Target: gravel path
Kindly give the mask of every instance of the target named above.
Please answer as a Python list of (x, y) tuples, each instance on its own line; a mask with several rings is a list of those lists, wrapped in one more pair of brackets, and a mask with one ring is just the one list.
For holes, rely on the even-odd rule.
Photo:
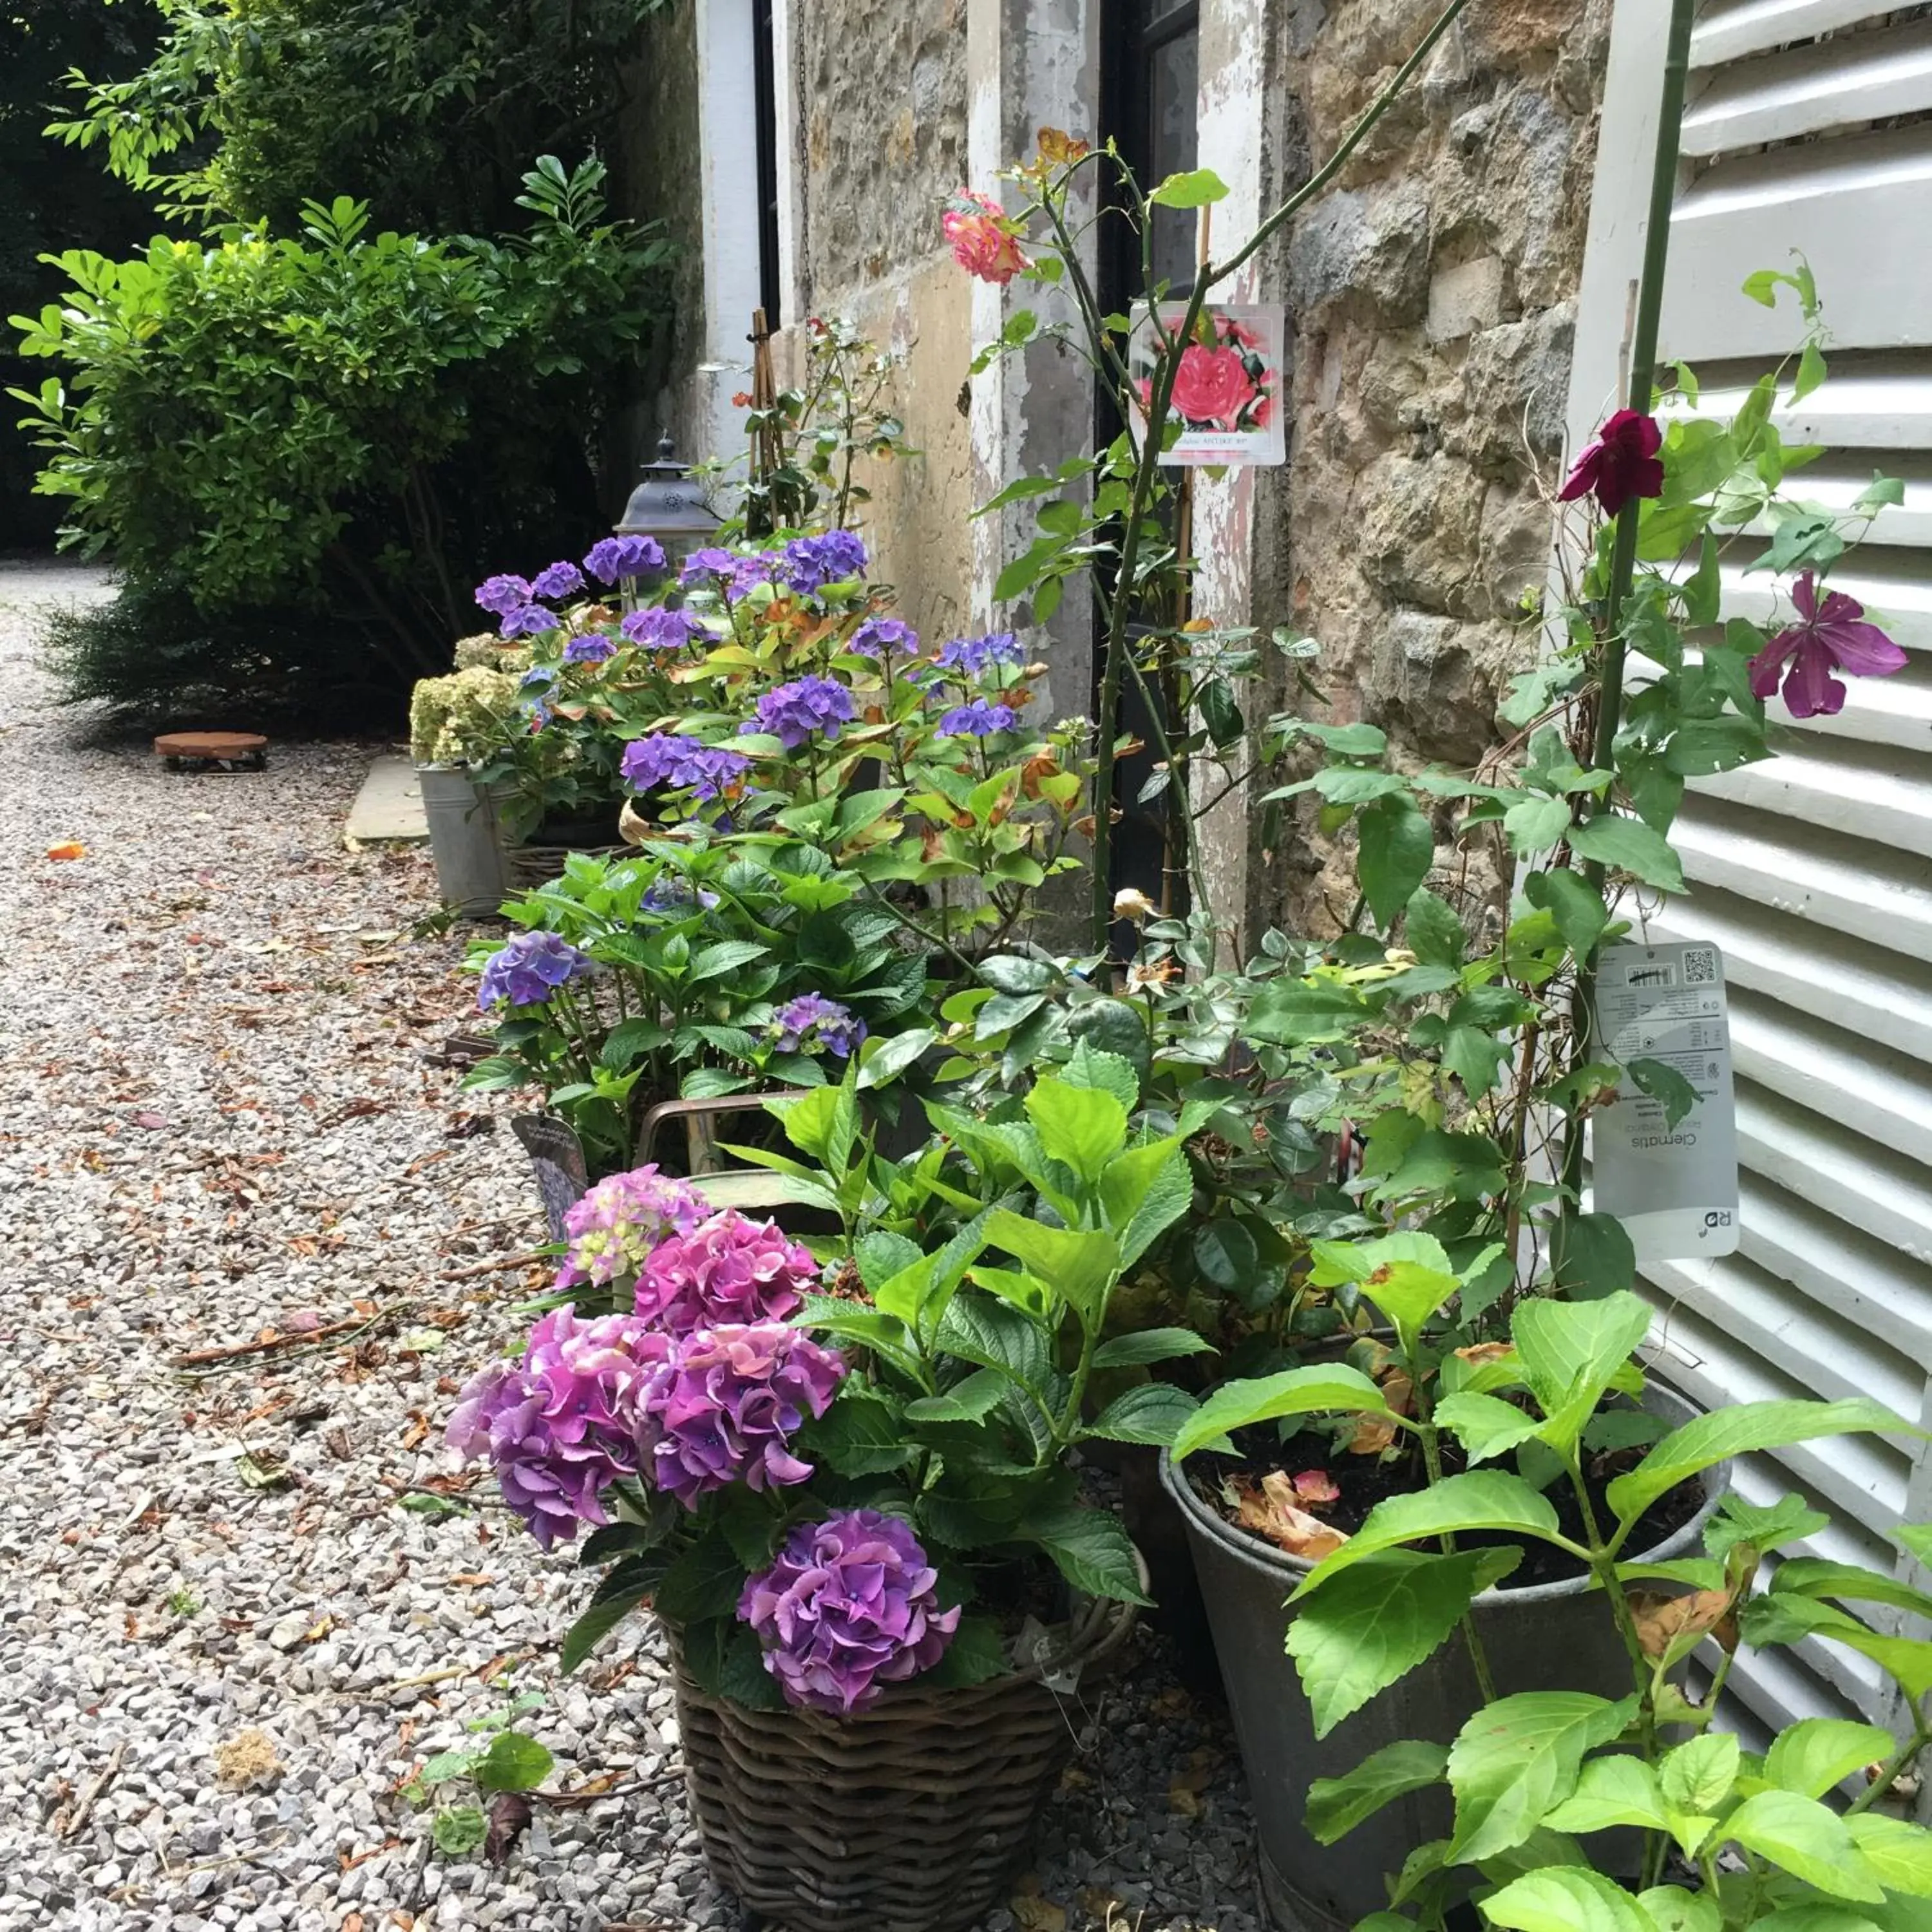
[[(425, 854), (344, 851), (339, 831), (368, 755), (353, 746), (277, 745), (264, 775), (169, 776), (140, 750), (82, 748), (31, 663), (37, 607), (106, 592), (85, 572), (0, 565), (1, 1184), (14, 1210), (0, 1291), (0, 1932), (46, 1928), (376, 1932), (498, 1924), (520, 1932), (680, 1931), (736, 1924), (688, 1839), (670, 1704), (654, 1634), (640, 1618), (566, 1684), (550, 1660), (584, 1587), (494, 1510), (437, 1502), (440, 1428), (457, 1386), (523, 1325), (507, 1310), (540, 1276), (490, 1265), (540, 1238), (532, 1186), (496, 1106), (464, 1096), (435, 1053), (468, 1002), (453, 940), (410, 937), (434, 892)], [(990, 1932), (1254, 1932), (1246, 1804), (1225, 1724), (1177, 1686), (1150, 1638), (1090, 1716), (1089, 1745), (1046, 1819), (1036, 1870)], [(538, 1806), (532, 1826), (500, 1866), (442, 1856), (401, 1788), (429, 1754), (471, 1740), (466, 1724), (529, 1691), (545, 1700), (520, 1720), (556, 1754), (553, 1790), (615, 1786), (610, 1797)], [(182, 1354), (312, 1332), (320, 1338), (184, 1368)]]

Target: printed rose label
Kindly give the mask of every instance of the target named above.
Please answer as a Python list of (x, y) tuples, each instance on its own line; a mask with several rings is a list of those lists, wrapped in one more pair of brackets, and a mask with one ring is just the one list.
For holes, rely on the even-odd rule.
[[(1286, 460), (1282, 388), (1285, 311), (1281, 305), (1209, 304), (1196, 320), (1192, 338), (1181, 355), (1172, 396), (1172, 418), (1180, 428), (1160, 460), (1168, 466), (1280, 464)], [(1160, 346), (1152, 310), (1144, 308), (1137, 321), (1130, 350), (1131, 372), (1144, 410)], [(1171, 338), (1186, 320), (1186, 304), (1169, 302), (1159, 305), (1160, 327)]]

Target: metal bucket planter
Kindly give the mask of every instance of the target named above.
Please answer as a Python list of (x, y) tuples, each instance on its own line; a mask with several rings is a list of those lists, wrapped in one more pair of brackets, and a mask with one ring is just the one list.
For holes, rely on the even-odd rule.
[[(1481, 1702), (1466, 1649), (1453, 1637), (1431, 1659), (1318, 1740), (1293, 1660), (1285, 1652), (1286, 1600), (1314, 1567), (1236, 1529), (1202, 1502), (1162, 1452), (1160, 1480), (1184, 1518), (1252, 1796), (1262, 1898), (1270, 1919), (1285, 1932), (1338, 1932), (1387, 1905), (1384, 1874), (1397, 1870), (1417, 1846), (1449, 1834), (1452, 1808), (1439, 1788), (1414, 1793), (1390, 1804), (1330, 1846), (1317, 1843), (1303, 1825), (1309, 1789), (1314, 1780), (1342, 1776), (1382, 1746), (1406, 1738), (1448, 1742)], [(1580, 1579), (1514, 1590), (1489, 1589), (1476, 1600), (1474, 1614), (1502, 1694), (1568, 1688), (1618, 1696), (1628, 1690), (1629, 1660), (1600, 1598)], [(1664, 1542), (1631, 1559), (1665, 1562), (1690, 1551), (1730, 1484), (1728, 1464), (1703, 1472), (1704, 1505)], [(1700, 1412), (1676, 1393), (1653, 1384), (1645, 1404), (1674, 1429)]]
[(890, 1688), (872, 1708), (846, 1719), (805, 1710), (754, 1711), (700, 1688), (686, 1672), (676, 1632), (668, 1632), (691, 1813), (712, 1876), (752, 1916), (794, 1932), (961, 1932), (1000, 1904), (1028, 1856), (1034, 1829), (1072, 1754), (1080, 1717), (1077, 1706), (1048, 1684), (1092, 1678), (1124, 1643), (1136, 1622), (1132, 1606), (1112, 1601), (1086, 1601), (1064, 1628), (1066, 1642), (1046, 1662), (970, 1688), (922, 1690), (916, 1683)]
[(496, 913), (508, 890), (498, 807), (513, 791), (507, 784), (480, 788), (464, 770), (450, 766), (419, 764), (415, 768), (424, 806), (440, 898), (466, 916), (487, 916)]

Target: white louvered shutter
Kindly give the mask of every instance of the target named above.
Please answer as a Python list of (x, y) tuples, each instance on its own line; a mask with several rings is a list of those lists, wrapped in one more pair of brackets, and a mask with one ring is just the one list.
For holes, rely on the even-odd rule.
[[(1792, 300), (1772, 313), (1740, 294), (1746, 275), (1804, 254), (1815, 272), (1830, 334), (1828, 382), (1778, 423), (1787, 442), (1820, 442), (1828, 453), (1791, 482), (1797, 495), (1847, 506), (1876, 470), (1905, 479), (1905, 504), (1883, 512), (1870, 541), (1832, 573), (1911, 653), (1910, 667), (1888, 680), (1852, 680), (1842, 713), (1797, 725), (1775, 760), (1693, 787), (1677, 834), (1692, 892), (1669, 902), (1651, 930), (1721, 944), (1732, 992), (1742, 1174), (1742, 1250), (1726, 1260), (1656, 1266), (1647, 1285), (1667, 1313), (1660, 1372), (1706, 1405), (1770, 1396), (1870, 1395), (1925, 1420), (1932, 1343), (1932, 19), (1856, 0), (1712, 0), (1695, 28), (1660, 350), (1696, 369), (1706, 412), (1726, 412), (1797, 338)], [(1642, 236), (1668, 9), (1665, 0), (1617, 0), (1569, 412), (1572, 447), (1580, 446), (1618, 396)], [(1814, 1553), (1908, 1570), (1882, 1532), (1900, 1520), (1932, 1520), (1932, 1471), (1907, 1440), (1834, 1438), (1746, 1466), (1739, 1486), (1760, 1501), (1794, 1484), (1833, 1516)], [(1734, 1677), (1746, 1729), (1826, 1713), (1896, 1720), (1876, 1668), (1834, 1646), (1757, 1657)], [(1726, 572), (1726, 614), (1763, 618), (1770, 607), (1763, 578)]]

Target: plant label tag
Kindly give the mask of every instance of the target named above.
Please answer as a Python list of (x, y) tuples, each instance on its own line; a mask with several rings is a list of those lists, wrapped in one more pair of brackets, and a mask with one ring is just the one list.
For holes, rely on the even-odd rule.
[(1672, 1126), (1664, 1102), (1645, 1092), (1627, 1072), (1617, 1101), (1592, 1118), (1592, 1206), (1624, 1223), (1639, 1262), (1728, 1256), (1738, 1247), (1738, 1188), (1732, 1070), (1721, 952), (1707, 941), (1607, 946), (1600, 955), (1597, 986), (1600, 1036), (1606, 1057), (1626, 1070), (1647, 1062), (1681, 1076), (1696, 1096), (1689, 1111)]

